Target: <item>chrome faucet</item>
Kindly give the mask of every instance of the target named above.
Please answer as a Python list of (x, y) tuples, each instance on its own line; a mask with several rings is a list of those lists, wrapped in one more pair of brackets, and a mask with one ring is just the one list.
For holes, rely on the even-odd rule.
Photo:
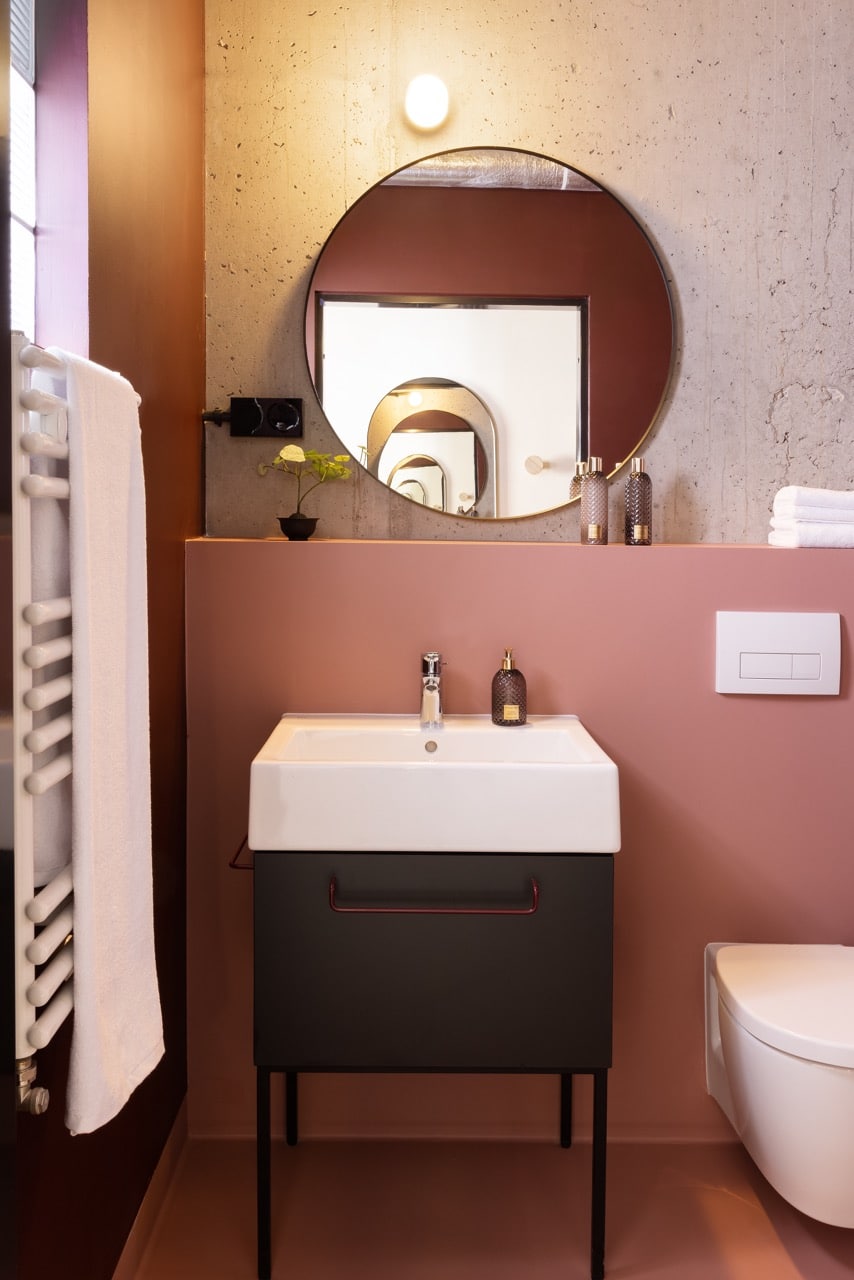
[(443, 718), (441, 695), (441, 678), (442, 656), (439, 652), (431, 651), (422, 654), (421, 660), (422, 684), (420, 718), (421, 728), (436, 728), (442, 726)]

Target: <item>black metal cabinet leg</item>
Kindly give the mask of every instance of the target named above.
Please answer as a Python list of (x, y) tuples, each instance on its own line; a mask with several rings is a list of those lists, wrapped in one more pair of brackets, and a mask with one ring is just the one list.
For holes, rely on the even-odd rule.
[(592, 1164), (591, 1264), (591, 1280), (604, 1280), (605, 1220), (607, 1120), (607, 1069), (600, 1069), (593, 1072), (594, 1082)]
[(572, 1141), (572, 1110), (573, 1088), (573, 1077), (571, 1073), (561, 1073), (560, 1078), (560, 1145), (564, 1148), (570, 1148)]
[(271, 1274), (271, 1144), (270, 1121), (270, 1070), (258, 1066), (256, 1076), (256, 1127), (257, 1267), (258, 1280), (270, 1280)]
[(297, 1072), (285, 1072), (285, 1130), (286, 1144), (291, 1147), (298, 1144), (298, 1081)]

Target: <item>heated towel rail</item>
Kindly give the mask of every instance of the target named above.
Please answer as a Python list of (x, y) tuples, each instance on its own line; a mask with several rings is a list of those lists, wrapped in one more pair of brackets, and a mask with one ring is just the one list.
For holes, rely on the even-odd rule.
[[(47, 1090), (35, 1086), (35, 1052), (47, 1045), (73, 1007), (73, 889), (70, 863), (56, 868), (70, 845), (70, 805), (59, 792), (68, 787), (72, 764), (71, 660), (71, 594), (45, 594), (44, 585), (56, 571), (56, 554), (67, 556), (67, 541), (62, 542), (69, 496), (66, 402), (33, 384), (33, 370), (63, 375), (64, 363), (15, 332), (12, 336), (12, 464), (14, 732), (13, 739), (15, 895), (15, 970), (16, 1046), (19, 1107), (37, 1115), (47, 1108)], [(41, 873), (39, 867), (50, 867), (49, 876)], [(50, 565), (49, 575), (38, 567)], [(44, 545), (58, 539), (59, 546)]]

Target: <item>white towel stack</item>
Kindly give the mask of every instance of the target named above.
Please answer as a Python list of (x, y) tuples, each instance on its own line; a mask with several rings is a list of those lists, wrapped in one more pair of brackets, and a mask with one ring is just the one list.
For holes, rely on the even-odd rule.
[(768, 542), (773, 546), (790, 548), (801, 547), (854, 547), (854, 492), (830, 490), (800, 486), (787, 486), (780, 489), (774, 499)]

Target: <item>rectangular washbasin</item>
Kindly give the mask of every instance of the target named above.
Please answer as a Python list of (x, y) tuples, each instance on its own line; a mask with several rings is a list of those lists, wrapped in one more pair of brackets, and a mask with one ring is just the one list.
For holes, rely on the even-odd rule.
[(446, 716), (440, 729), (423, 729), (417, 716), (371, 715), (284, 715), (252, 763), (250, 777), (249, 844), (252, 849), (385, 851), (546, 852), (616, 852), (620, 845), (618, 769), (575, 716), (534, 716), (523, 727), (497, 727), (486, 716)]

